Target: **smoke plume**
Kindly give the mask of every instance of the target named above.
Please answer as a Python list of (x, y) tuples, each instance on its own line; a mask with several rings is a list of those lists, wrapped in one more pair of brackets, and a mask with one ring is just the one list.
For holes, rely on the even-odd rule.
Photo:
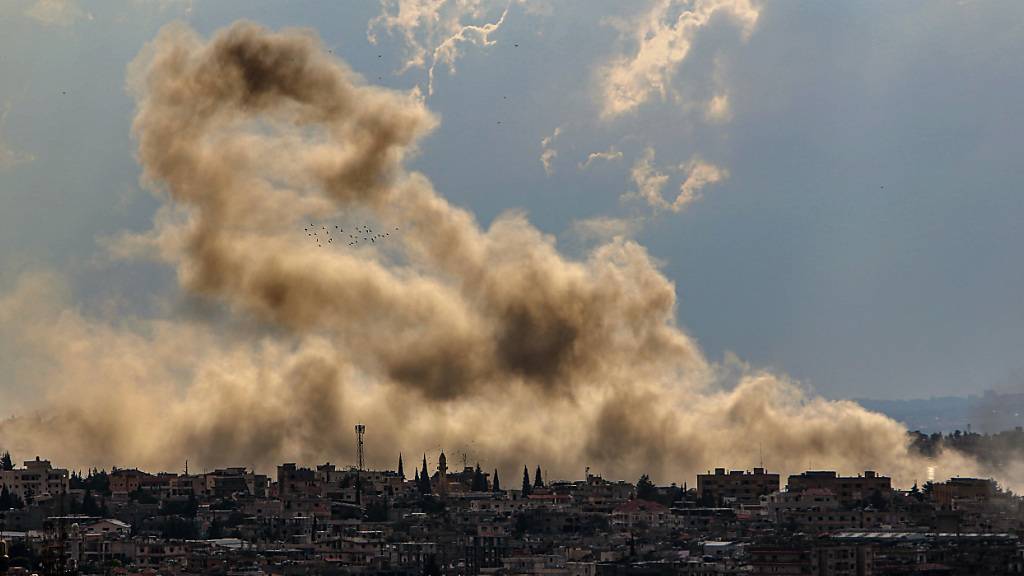
[[(408, 171), (403, 164), (438, 121), (416, 96), (369, 86), (306, 31), (273, 32), (243, 21), (218, 32), (207, 42), (182, 24), (169, 26), (140, 54), (129, 70), (129, 86), (138, 104), (133, 126), (144, 180), (167, 202), (147, 234), (123, 237), (113, 246), (119, 254), (149, 253), (175, 269), (181, 292), (225, 311), (216, 321), (198, 314), (112, 320), (78, 310), (54, 296), (50, 305), (39, 304), (54, 279), (30, 274), (0, 301), (0, 325), (17, 328), (20, 345), (37, 357), (36, 378), (45, 401), (38, 411), (0, 423), (4, 446), (24, 455), (39, 453), (73, 465), (125, 465), (177, 469), (186, 458), (200, 466), (247, 465), (265, 469), (280, 461), (352, 460), (352, 425), (366, 423), (370, 464), (392, 466), (399, 450), (465, 449), (511, 476), (525, 463), (539, 463), (555, 475), (578, 477), (585, 466), (614, 477), (634, 478), (644, 472), (663, 482), (692, 480), (692, 474), (714, 466), (750, 468), (763, 459), (770, 469), (791, 473), (805, 468), (876, 469), (905, 484), (923, 476), (927, 462), (908, 453), (905, 431), (898, 423), (849, 402), (826, 402), (784, 379), (732, 361), (709, 363), (693, 339), (676, 325), (676, 290), (642, 246), (619, 235), (578, 260), (568, 258), (521, 213), (508, 213), (483, 229), (469, 212), (449, 204), (422, 174)], [(304, 228), (335, 225), (348, 231), (355, 223), (389, 233), (389, 241), (357, 246), (312, 244)], [(969, 461), (935, 461), (939, 474), (972, 473)]]

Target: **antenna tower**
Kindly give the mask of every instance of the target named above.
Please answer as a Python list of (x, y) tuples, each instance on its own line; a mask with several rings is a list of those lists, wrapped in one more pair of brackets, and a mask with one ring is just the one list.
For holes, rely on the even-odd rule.
[(358, 470), (362, 471), (364, 467), (364, 443), (365, 425), (361, 424), (357, 424), (355, 427), (357, 442), (357, 452)]

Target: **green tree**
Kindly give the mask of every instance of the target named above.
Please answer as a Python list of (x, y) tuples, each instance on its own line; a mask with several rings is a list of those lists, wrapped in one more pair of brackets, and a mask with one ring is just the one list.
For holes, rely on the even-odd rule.
[(918, 501), (924, 501), (924, 495), (919, 488), (917, 483), (915, 482), (910, 490), (909, 495), (913, 498)]
[(420, 493), (425, 495), (433, 493), (426, 461), (424, 454), (422, 462), (422, 470), (420, 474)]
[(9, 471), (14, 469), (14, 464), (10, 455), (9, 451), (5, 451), (1, 457), (0, 455), (0, 470)]
[(365, 519), (370, 522), (386, 522), (389, 517), (389, 505), (386, 499), (380, 498), (370, 502), (366, 507), (365, 514)]
[(88, 480), (92, 489), (99, 493), (109, 496), (111, 495), (110, 480), (108, 473), (104, 470), (97, 470), (90, 477)]
[(500, 482), (497, 469), (495, 469), (493, 478), (492, 487), (493, 492), (500, 492), (501, 490), (500, 486)]
[(90, 489), (86, 489), (82, 502), (82, 514), (89, 516), (101, 516), (101, 508), (94, 498)]
[(161, 537), (165, 539), (194, 539), (198, 537), (196, 525), (194, 521), (176, 516), (169, 516), (164, 518), (160, 525)]
[(5, 511), (11, 509), (20, 509), (24, 507), (24, 503), (20, 497), (9, 490), (5, 484), (0, 490), (0, 511)]
[(643, 500), (649, 500), (654, 501), (657, 497), (657, 489), (647, 474), (643, 474), (638, 481), (636, 487), (636, 498)]
[(487, 481), (478, 463), (477, 463), (472, 480), (471, 487), (472, 490), (478, 492), (487, 492)]
[(522, 487), (521, 492), (523, 497), (528, 496), (532, 493), (532, 486), (529, 475), (528, 468), (524, 466), (523, 474)]
[(159, 501), (156, 497), (145, 491), (140, 487), (128, 495), (132, 500), (141, 504), (157, 504)]
[(537, 487), (543, 487), (544, 483), (542, 477), (541, 468), (538, 464), (535, 471), (533, 487)]

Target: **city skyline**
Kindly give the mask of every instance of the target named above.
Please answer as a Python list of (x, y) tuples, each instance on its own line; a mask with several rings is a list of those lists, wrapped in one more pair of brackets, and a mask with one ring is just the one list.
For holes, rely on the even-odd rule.
[(1024, 265), (1024, 164), (1019, 159), (1024, 122), (1024, 2), (1007, 0), (809, 2), (768, 0), (3, 0), (0, 11), (0, 576), (997, 576), (1024, 573)]

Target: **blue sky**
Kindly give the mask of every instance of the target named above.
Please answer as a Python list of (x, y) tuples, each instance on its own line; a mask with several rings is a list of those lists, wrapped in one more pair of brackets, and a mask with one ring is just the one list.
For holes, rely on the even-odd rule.
[[(1020, 259), (1024, 205), (1020, 136), (1024, 131), (1024, 4), (1016, 2), (659, 2), (566, 1), (468, 2), (444, 8), (459, 27), (504, 21), (482, 41), (458, 43), (453, 73), (442, 61), (436, 67), (433, 94), (427, 95), (426, 66), (400, 71), (414, 51), (399, 28), (376, 27), (376, 45), (367, 40), (370, 21), (396, 5), (365, 1), (338, 2), (10, 0), (0, 7), (0, 246), (0, 285), (7, 288), (22, 271), (43, 266), (65, 271), (77, 306), (87, 309), (116, 298), (142, 314), (150, 311), (157, 296), (175, 292), (173, 271), (154, 264), (110, 262), (97, 240), (128, 230), (147, 230), (159, 202), (141, 188), (130, 130), (134, 102), (125, 89), (126, 66), (166, 22), (183, 19), (204, 36), (242, 17), (273, 27), (312, 27), (330, 49), (371, 82), (403, 90), (419, 89), (442, 121), (413, 162), (442, 194), (486, 223), (505, 211), (522, 209), (567, 251), (582, 253), (598, 223), (646, 244), (677, 286), (679, 321), (713, 360), (732, 352), (749, 363), (786, 372), (828, 397), (907, 398), (1019, 387), (1024, 368), (1019, 350), (1024, 339), (1024, 274)], [(658, 22), (646, 37), (673, 33), (687, 48), (684, 58), (659, 59), (626, 89), (640, 92), (640, 101), (610, 114), (610, 69), (637, 63), (643, 26)], [(711, 166), (719, 174), (673, 210), (672, 202), (699, 166)], [(409, 29), (430, 53), (451, 30)], [(673, 28), (681, 12), (711, 14), (692, 29)], [(665, 204), (642, 197), (644, 186), (655, 186)], [(546, 170), (540, 156), (547, 149), (555, 151)], [(581, 168), (590, 153), (607, 153)]]

